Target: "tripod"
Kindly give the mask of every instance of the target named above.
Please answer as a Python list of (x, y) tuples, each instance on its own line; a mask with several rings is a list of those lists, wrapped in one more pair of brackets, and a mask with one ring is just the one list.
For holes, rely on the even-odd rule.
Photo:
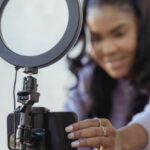
[[(23, 90), (17, 93), (18, 98), (17, 101), (22, 104), (22, 105), (18, 107), (15, 111), (15, 117), (14, 114), (9, 114), (7, 120), (8, 140), (8, 144), (9, 150), (75, 150), (75, 148), (71, 148), (71, 141), (67, 139), (67, 136), (64, 129), (68, 125), (76, 121), (76, 116), (74, 113), (70, 112), (51, 112), (47, 109), (43, 107), (32, 107), (33, 105), (39, 101), (40, 92), (39, 94), (37, 91), (37, 82), (36, 78), (35, 78), (30, 75), (31, 76), (24, 77), (23, 84)], [(15, 121), (16, 121), (15, 125), (16, 127), (11, 123)], [(14, 128), (16, 129), (14, 132)]]

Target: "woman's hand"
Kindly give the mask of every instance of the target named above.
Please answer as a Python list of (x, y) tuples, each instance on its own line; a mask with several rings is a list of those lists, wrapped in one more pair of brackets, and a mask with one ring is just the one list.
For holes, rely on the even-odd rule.
[(113, 127), (109, 120), (105, 119), (101, 119), (95, 118), (93, 119), (89, 119), (81, 121), (80, 121), (69, 126), (65, 129), (68, 134), (68, 138), (75, 141), (71, 142), (72, 147), (82, 147), (99, 148), (99, 149), (103, 148), (103, 150), (114, 150), (115, 148), (115, 142), (117, 134), (117, 130)]

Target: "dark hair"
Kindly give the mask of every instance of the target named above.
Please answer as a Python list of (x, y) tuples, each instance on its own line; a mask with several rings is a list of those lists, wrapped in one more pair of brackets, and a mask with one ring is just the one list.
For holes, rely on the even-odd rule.
[[(87, 12), (86, 8), (95, 7), (95, 6), (98, 7), (107, 4), (109, 4), (121, 6), (128, 6), (133, 10), (139, 21), (139, 31), (138, 35), (139, 35), (138, 39), (138, 43), (135, 63), (132, 70), (134, 75), (133, 78), (133, 82), (136, 88), (137, 88), (140, 90), (148, 91), (149, 94), (150, 90), (150, 49), (150, 8), (149, 10), (150, 4), (150, 0), (108, 0), (89, 0), (85, 1), (85, 11)], [(85, 14), (85, 19), (86, 17), (86, 12)]]
[[(82, 30), (80, 35), (79, 40), (82, 39), (84, 43), (79, 56), (73, 59), (72, 59), (68, 57), (68, 61), (70, 65), (70, 69), (77, 77), (78, 79), (78, 71), (84, 67), (82, 63), (82, 58), (85, 57), (86, 53), (86, 44), (85, 31), (86, 21), (87, 9), (90, 7), (98, 7), (107, 4), (118, 5), (120, 6), (127, 5), (131, 7), (138, 18), (139, 22), (138, 44), (136, 54), (136, 59), (132, 69), (133, 73), (133, 75), (131, 79), (131, 82), (135, 89), (137, 93), (136, 97), (134, 98), (132, 108), (132, 112), (129, 112), (128, 119), (129, 121), (133, 115), (138, 112), (143, 110), (143, 108), (147, 102), (148, 100), (148, 95), (144, 95), (148, 93), (150, 93), (150, 8), (149, 10), (150, 4), (150, 0), (85, 0), (83, 6), (83, 23)], [(95, 115), (100, 115), (100, 117), (109, 117), (111, 111), (111, 107), (112, 99), (111, 100), (113, 90), (116, 85), (116, 80), (111, 78), (104, 70), (97, 65), (96, 66), (94, 70), (91, 86), (91, 93), (93, 97), (94, 103), (93, 107), (89, 113), (89, 117), (93, 117), (93, 113)], [(89, 55), (89, 58), (91, 62), (92, 60)], [(144, 91), (145, 93), (140, 93)]]

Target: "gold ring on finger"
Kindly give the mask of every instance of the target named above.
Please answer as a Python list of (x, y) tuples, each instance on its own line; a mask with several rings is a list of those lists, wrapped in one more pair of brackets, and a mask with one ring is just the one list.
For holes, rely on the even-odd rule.
[(107, 135), (107, 131), (105, 126), (101, 126), (101, 127), (103, 131), (103, 136), (106, 137)]
[(93, 118), (97, 120), (95, 121), (98, 121), (98, 127), (101, 127), (102, 125), (101, 120), (98, 118)]

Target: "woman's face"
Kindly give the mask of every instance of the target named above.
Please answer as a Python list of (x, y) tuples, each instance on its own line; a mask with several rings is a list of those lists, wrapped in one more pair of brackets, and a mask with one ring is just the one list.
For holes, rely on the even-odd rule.
[(132, 67), (134, 62), (137, 44), (137, 19), (132, 10), (124, 10), (117, 6), (116, 6), (105, 5), (101, 7), (91, 8), (88, 11), (87, 20), (87, 24), (90, 30), (91, 36), (92, 47), (93, 49), (90, 53), (93, 58), (100, 66), (102, 68), (107, 72), (107, 74), (116, 79), (125, 78), (129, 76)]

